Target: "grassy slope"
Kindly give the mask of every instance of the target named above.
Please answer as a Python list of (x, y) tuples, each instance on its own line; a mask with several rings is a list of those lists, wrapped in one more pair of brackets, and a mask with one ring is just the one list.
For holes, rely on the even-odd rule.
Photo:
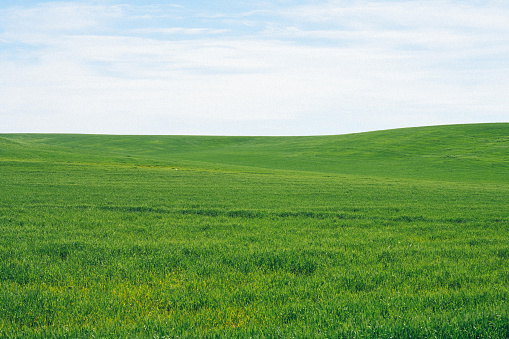
[(115, 136), (93, 135), (5, 135), (0, 141), (2, 157), (24, 157), (32, 159), (52, 157), (56, 161), (100, 161), (140, 164), (172, 165), (201, 162), (219, 166), (229, 165), (246, 166), (270, 169), (297, 170), (344, 174), (423, 179), (458, 180), (506, 181), (509, 170), (509, 124), (474, 124), (402, 129), (336, 136), (296, 137), (216, 137), (194, 136)]
[(509, 213), (509, 124), (482, 124), (405, 129), (340, 136), (300, 137), (101, 136), (87, 135), (0, 135), (0, 336), (114, 337), (139, 336), (195, 337), (200, 335), (330, 337), (506, 337), (509, 333)]

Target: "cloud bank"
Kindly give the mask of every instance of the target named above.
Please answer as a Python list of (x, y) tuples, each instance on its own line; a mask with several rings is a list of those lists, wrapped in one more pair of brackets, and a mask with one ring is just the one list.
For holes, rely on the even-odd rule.
[(200, 5), (184, 2), (169, 4), (101, 1), (35, 2), (25, 1), (22, 6), (5, 6), (0, 9), (0, 120), (0, 132), (42, 132), (148, 134), (292, 135), (333, 134), (412, 126), (457, 123), (508, 121), (509, 115), (509, 20), (509, 6), (500, 1), (477, 2), (473, 1), (354, 1), (292, 1), (267, 4), (244, 2), (232, 7), (222, 2)]

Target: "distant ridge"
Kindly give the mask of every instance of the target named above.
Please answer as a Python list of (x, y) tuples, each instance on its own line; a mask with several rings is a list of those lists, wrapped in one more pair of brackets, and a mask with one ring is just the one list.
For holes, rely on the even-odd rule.
[(0, 134), (0, 161), (38, 161), (165, 166), (182, 165), (204, 168), (218, 166), (237, 170), (252, 168), (271, 170), (305, 171), (343, 175), (378, 176), (396, 178), (459, 181), (509, 182), (509, 123), (486, 123), (404, 128), (342, 135), (281, 137), (205, 136), (140, 136), (61, 134)]

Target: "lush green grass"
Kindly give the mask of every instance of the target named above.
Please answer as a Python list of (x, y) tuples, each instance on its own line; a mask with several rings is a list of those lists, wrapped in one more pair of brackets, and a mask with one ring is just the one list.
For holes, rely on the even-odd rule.
[(406, 129), (339, 136), (291, 137), (108, 136), (100, 135), (0, 135), (0, 337), (278, 337), (376, 337), (505, 338), (509, 336), (509, 124), (481, 124)]

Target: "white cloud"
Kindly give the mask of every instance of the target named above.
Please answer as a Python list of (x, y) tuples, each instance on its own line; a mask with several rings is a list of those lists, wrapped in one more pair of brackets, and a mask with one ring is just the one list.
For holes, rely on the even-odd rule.
[(301, 23), (310, 22), (322, 25), (325, 24), (353, 29), (392, 28), (413, 28), (435, 26), (459, 28), (468, 28), (507, 29), (509, 25), (505, 15), (509, 10), (509, 5), (492, 2), (486, 2), (482, 5), (476, 5), (469, 1), (456, 2), (456, 1), (429, 0), (407, 1), (340, 1), (336, 0), (318, 4), (304, 5), (280, 10), (280, 15), (284, 16), (291, 20)]
[(238, 35), (229, 24), (207, 21), (198, 9), (194, 15), (179, 7), (96, 6), (72, 3), (57, 3), (25, 9), (10, 9), (0, 13), (0, 18), (6, 18), (0, 40), (5, 44), (35, 45), (36, 49), (8, 52), (32, 55), (22, 62), (1, 52), (0, 111), (4, 131), (115, 133), (226, 134), (332, 134), (384, 128), (446, 123), (507, 120), (509, 82), (509, 63), (506, 59), (509, 50), (509, 25), (501, 18), (509, 15), (507, 7), (492, 5), (481, 8), (445, 1), (377, 2), (364, 1), (342, 2), (335, 1), (323, 4), (251, 12), (217, 13), (217, 20), (263, 16), (248, 33)]
[(145, 28), (132, 30), (131, 32), (135, 34), (141, 33), (142, 34), (152, 34), (156, 33), (173, 35), (174, 34), (199, 35), (197, 34), (220, 34), (228, 32), (230, 30), (224, 29), (197, 28), (172, 27), (170, 28)]
[(88, 5), (72, 3), (60, 2), (58, 3), (48, 3), (32, 8), (16, 8), (4, 10), (2, 16), (7, 19), (4, 24), (11, 33), (18, 34), (42, 33), (69, 32), (74, 32), (82, 30), (96, 30), (102, 27), (109, 20), (122, 17), (123, 11), (121, 6), (106, 6)]

